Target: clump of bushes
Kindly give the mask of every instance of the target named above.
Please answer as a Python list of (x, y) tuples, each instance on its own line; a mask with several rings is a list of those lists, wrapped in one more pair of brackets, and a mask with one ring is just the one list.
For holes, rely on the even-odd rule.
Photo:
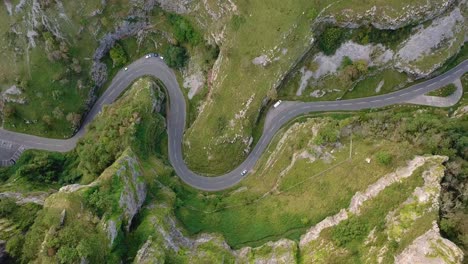
[(391, 155), (392, 154), (386, 153), (388, 152), (381, 151), (376, 154), (377, 161), (381, 164), (387, 166), (391, 164), (393, 159)]
[(111, 58), (113, 62), (113, 67), (121, 67), (128, 63), (128, 58), (126, 53), (123, 47), (118, 43), (116, 43), (109, 52)]
[(340, 45), (344, 42), (346, 34), (345, 33), (345, 29), (344, 29), (337, 27), (327, 27), (322, 34), (320, 34), (317, 41), (319, 49), (326, 55), (330, 55), (334, 54), (336, 50), (340, 47)]
[(173, 29), (174, 36), (179, 42), (184, 43), (188, 43), (193, 46), (197, 45), (201, 42), (202, 38), (201, 34), (197, 31), (195, 29), (190, 22), (185, 18), (181, 16), (174, 14), (168, 14), (168, 20)]
[(363, 241), (368, 234), (370, 230), (368, 225), (364, 222), (360, 221), (356, 218), (351, 218), (344, 221), (334, 228), (332, 232), (332, 240), (339, 246), (345, 247), (354, 241)]
[(72, 153), (66, 154), (51, 152), (27, 151), (23, 153), (23, 154), (17, 164), (12, 167), (0, 170), (0, 178), (6, 180), (11, 175), (16, 175), (17, 177), (21, 177), (31, 182), (53, 184), (57, 183), (64, 184), (73, 183), (82, 176), (75, 168), (76, 164), (76, 156)]
[(187, 52), (185, 48), (180, 46), (174, 46), (170, 45), (172, 46), (168, 46), (164, 52), (165, 62), (166, 62), (168, 66), (176, 68), (181, 68), (185, 66), (187, 62), (188, 58)]

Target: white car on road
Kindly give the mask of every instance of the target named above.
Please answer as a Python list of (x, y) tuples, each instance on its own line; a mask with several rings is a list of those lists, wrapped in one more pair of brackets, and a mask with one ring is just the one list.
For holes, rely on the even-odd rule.
[(273, 106), (275, 108), (277, 108), (282, 102), (282, 100), (278, 100)]

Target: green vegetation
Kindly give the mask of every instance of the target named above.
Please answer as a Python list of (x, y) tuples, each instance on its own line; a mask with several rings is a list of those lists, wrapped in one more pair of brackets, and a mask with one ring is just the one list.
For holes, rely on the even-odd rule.
[(77, 165), (76, 161), (76, 155), (73, 153), (67, 154), (32, 151), (28, 151), (23, 154), (18, 164), (11, 170), (6, 170), (6, 173), (0, 173), (4, 178), (8, 177), (8, 174), (15, 170), (15, 177), (22, 177), (27, 180), (33, 182), (50, 184), (53, 183), (65, 184), (74, 182), (82, 176), (73, 168)]
[(358, 244), (362, 244), (363, 241), (368, 234), (370, 230), (369, 229), (369, 223), (363, 221), (359, 221), (359, 219), (355, 217), (351, 217), (351, 218), (344, 221), (337, 226), (338, 227), (333, 228), (332, 234), (332, 238), (334, 242), (339, 246), (350, 246), (351, 242), (355, 242)]
[[(46, 262), (55, 260), (61, 263), (74, 263), (84, 258), (93, 263), (115, 262), (125, 256), (126, 248), (120, 228), (130, 221), (124, 214), (120, 200), (122, 195), (138, 188), (139, 181), (131, 182), (137, 170), (138, 163), (127, 162), (127, 157), (133, 157), (130, 147), (143, 159), (158, 155), (157, 151), (159, 143), (158, 138), (163, 138), (164, 128), (163, 118), (153, 110), (153, 102), (163, 103), (162, 92), (151, 79), (143, 79), (136, 82), (128, 92), (111, 107), (104, 109), (102, 115), (89, 125), (87, 134), (80, 142), (76, 151), (64, 155), (60, 154), (35, 151), (26, 153), (21, 159), (17, 166), (1, 170), (5, 177), (36, 182), (67, 183), (65, 180), (90, 182), (96, 179), (96, 174), (101, 176), (90, 186), (76, 192), (58, 192), (47, 198), (44, 208), (38, 212), (40, 206), (29, 204), (16, 207), (13, 201), (0, 199), (0, 218), (5, 218), (16, 223), (15, 230), (25, 232), (26, 236), (18, 236), (8, 241), (7, 248), (11, 256), (25, 264), (39, 258)], [(103, 222), (112, 219), (116, 222), (118, 235), (114, 246), (110, 248), (108, 236), (102, 226)], [(101, 167), (86, 167), (87, 162), (95, 162), (94, 166), (101, 165), (102, 171), (95, 170)], [(70, 179), (69, 172), (80, 172), (79, 177)], [(103, 163), (116, 161), (116, 165), (109, 166)], [(44, 253), (39, 253), (42, 247), (46, 248)]]
[(37, 212), (39, 211), (40, 207), (39, 205), (30, 203), (22, 205), (16, 204), (16, 200), (9, 198), (2, 198), (0, 201), (0, 219), (7, 219), (14, 224), (14, 229), (11, 231), (14, 233), (5, 233), (4, 227), (0, 232), (0, 237), (3, 241), (12, 238), (10, 237), (16, 236), (23, 232), (27, 231), (29, 227), (33, 224)]
[(345, 39), (345, 29), (344, 29), (337, 27), (329, 27), (325, 29), (325, 30), (318, 38), (317, 42), (320, 49), (322, 51), (327, 55), (331, 55), (335, 53), (336, 49), (338, 49)]
[[(404, 242), (411, 242), (431, 227), (431, 222), (413, 222), (406, 228), (410, 229), (403, 235), (403, 239), (399, 242), (394, 240), (388, 241), (387, 235), (388, 225), (386, 218), (389, 212), (398, 208), (407, 199), (408, 199), (415, 188), (422, 185), (423, 181), (421, 173), (423, 171), (419, 170), (409, 178), (405, 179), (401, 182), (395, 183), (386, 188), (375, 198), (364, 203), (359, 216), (353, 216), (330, 229), (325, 230), (322, 237), (326, 239), (329, 237), (337, 246), (346, 248), (348, 259), (342, 263), (359, 263), (370, 255), (374, 258), (371, 253), (370, 246), (364, 243), (365, 239), (369, 236), (370, 232), (375, 229), (374, 234), (374, 242), (369, 242), (374, 246), (381, 247), (388, 243), (390, 246), (388, 251), (384, 253), (385, 260), (393, 260), (394, 256), (401, 252), (408, 244), (403, 245)], [(429, 219), (435, 220), (436, 215), (428, 213)]]
[[(222, 11), (223, 15), (217, 20), (208, 20), (205, 24), (208, 29), (216, 28), (216, 32), (221, 32), (225, 24), (230, 25), (223, 30), (222, 45), (220, 49), (220, 59), (217, 67), (209, 76), (210, 81), (208, 99), (212, 103), (206, 104), (202, 113), (188, 130), (185, 135), (184, 158), (192, 170), (209, 175), (217, 175), (229, 171), (245, 159), (243, 152), (250, 137), (263, 100), (277, 81), (279, 77), (289, 70), (291, 64), (307, 50), (313, 33), (310, 26), (311, 22), (304, 10), (310, 10), (314, 8), (318, 12), (326, 7), (328, 3), (316, 3), (303, 0), (292, 3), (278, 0), (264, 2), (260, 1), (240, 2), (236, 3), (236, 12)], [(264, 54), (269, 56), (272, 61), (276, 56), (280, 59), (264, 67), (252, 63), (253, 59)], [(206, 5), (215, 10), (220, 10), (218, 2), (207, 1)], [(219, 121), (227, 122), (228, 126), (224, 130), (219, 129)], [(236, 113), (244, 113), (243, 117), (235, 118)], [(210, 15), (201, 13), (204, 18), (208, 17), (212, 19)], [(227, 5), (224, 10), (232, 10), (231, 6)], [(240, 18), (232, 18), (235, 14)], [(287, 50), (287, 55), (281, 54)], [(220, 142), (234, 142), (228, 144)]]
[(181, 68), (185, 66), (188, 58), (185, 48), (177, 46), (168, 46), (166, 50), (164, 51), (164, 55), (166, 63), (171, 67), (177, 68)]
[[(192, 234), (203, 232), (218, 232), (223, 234), (230, 245), (236, 248), (247, 245), (260, 245), (267, 241), (285, 237), (296, 239), (310, 226), (348, 206), (350, 197), (356, 192), (364, 190), (367, 186), (417, 154), (435, 154), (448, 155), (451, 159), (458, 160), (463, 156), (463, 130), (468, 120), (464, 118), (460, 119), (447, 119), (444, 110), (428, 109), (416, 114), (413, 108), (401, 107), (384, 111), (334, 116), (335, 118), (324, 121), (323, 119), (300, 120), (290, 128), (293, 137), (289, 136), (281, 143), (281, 136), (289, 132), (282, 131), (276, 138), (252, 174), (233, 189), (217, 194), (202, 194), (189, 188), (175, 189), (178, 198), (176, 204), (176, 214)], [(350, 141), (349, 131), (353, 129), (353, 149), (352, 162), (348, 162)], [(311, 139), (311, 133), (317, 129), (317, 136)], [(365, 162), (365, 158), (371, 158), (370, 165)], [(336, 148), (337, 141), (342, 148)], [(381, 213), (389, 211), (382, 209)], [(279, 206), (283, 210), (276, 210)], [(321, 146), (317, 151), (316, 146)]]
[[(396, 70), (390, 69), (385, 69), (385, 70), (370, 74), (365, 78), (351, 85), (352, 90), (346, 89), (344, 93), (338, 94), (337, 96), (341, 97), (343, 100), (348, 99), (360, 98), (389, 93), (400, 89), (405, 86), (408, 81), (408, 77), (405, 73), (401, 73)], [(376, 89), (380, 87), (380, 89)]]
[(357, 43), (364, 45), (371, 43), (376, 44), (382, 44), (392, 49), (396, 49), (398, 45), (408, 38), (411, 34), (411, 33), (415, 25), (409, 25), (404, 27), (393, 30), (383, 30), (370, 26), (362, 27), (351, 31), (349, 38), (350, 39)]
[(128, 63), (128, 59), (124, 49), (123, 48), (119, 43), (116, 43), (112, 48), (109, 53), (111, 58), (113, 62), (113, 67), (121, 67)]
[[(21, 262), (26, 263), (30, 262), (38, 258), (46, 260), (52, 261), (54, 257), (61, 263), (72, 263), (77, 262), (82, 258), (88, 259), (89, 261), (102, 263), (107, 259), (113, 259), (109, 256), (106, 235), (98, 228), (98, 224), (89, 213), (81, 209), (81, 203), (79, 198), (75, 195), (55, 194), (49, 198), (49, 202), (39, 214), (30, 230), (24, 238), (22, 248)], [(61, 225), (61, 213), (64, 209), (66, 213), (65, 223)], [(47, 251), (42, 254), (38, 253), (43, 245)]]
[(392, 162), (392, 158), (391, 154), (390, 154), (386, 152), (378, 152), (376, 155), (377, 161), (383, 165), (387, 165), (387, 166), (391, 164)]
[(432, 96), (447, 97), (453, 94), (457, 89), (457, 88), (454, 84), (450, 84), (448, 85), (443, 87), (437, 90), (427, 93), (427, 95)]
[(377, 44), (382, 44), (392, 49), (394, 49), (401, 43), (410, 36), (414, 25), (409, 25), (407, 26), (393, 30), (383, 30), (370, 26), (365, 26), (355, 29), (348, 29), (331, 26), (328, 27), (318, 36), (317, 41), (318, 48), (327, 55), (333, 55), (338, 48), (346, 41), (351, 40), (359, 44), (366, 45), (370, 43)]
[[(57, 31), (42, 26), (34, 30), (39, 34), (34, 40), (35, 45), (28, 44), (28, 39), (23, 37), (30, 26), (30, 8), (25, 8), (21, 11), (10, 16), (6, 14), (1, 19), (0, 34), (8, 36), (0, 41), (1, 50), (4, 55), (0, 67), (0, 85), (5, 88), (15, 85), (24, 93), (16, 97), (25, 99), (25, 104), (7, 103), (4, 107), (4, 127), (10, 130), (57, 138), (69, 138), (80, 124), (82, 116), (86, 110), (86, 104), (91, 90), (95, 85), (90, 74), (93, 61), (91, 60), (100, 40), (104, 35), (115, 31), (115, 25), (120, 25), (122, 21), (128, 18), (129, 13), (145, 13), (139, 5), (123, 0), (119, 4), (101, 3), (86, 0), (79, 3), (69, 2), (63, 4), (63, 15), (61, 5), (54, 3), (41, 6), (47, 19), (52, 18)], [(193, 64), (201, 66), (204, 71), (210, 68), (217, 55), (216, 49), (206, 44), (202, 34), (188, 18), (166, 12), (157, 7), (148, 12), (147, 20), (153, 26), (138, 36), (127, 36), (117, 42), (103, 59), (108, 69), (108, 81), (96, 94), (102, 93), (114, 75), (124, 65), (150, 52), (157, 52), (163, 55), (167, 50), (172, 67), (183, 67), (187, 62), (189, 55), (197, 57)], [(173, 47), (172, 33), (177, 39), (178, 43)], [(20, 34), (12, 33), (12, 25), (16, 25), (14, 30)], [(137, 22), (133, 18), (126, 21), (130, 23)]]
[[(445, 176), (441, 184), (442, 188), (441, 195), (440, 226), (442, 234), (457, 244), (464, 252), (466, 257), (468, 253), (468, 243), (466, 239), (468, 232), (468, 227), (466, 224), (466, 220), (468, 216), (467, 209), (468, 194), (464, 186), (468, 172), (468, 154), (466, 151), (468, 143), (466, 136), (462, 136), (457, 143), (459, 147), (460, 151), (459, 157), (452, 158), (446, 165)], [(468, 88), (468, 74), (464, 74), (461, 79), (464, 91)], [(467, 97), (465, 92), (459, 107), (466, 107), (467, 103)], [(465, 124), (467, 119), (466, 115), (460, 119), (462, 119)], [(461, 133), (461, 131), (454, 131), (454, 133)], [(464, 126), (466, 132), (466, 123)]]
[(90, 182), (115, 161), (128, 146), (136, 146), (136, 150), (144, 156), (155, 153), (155, 149), (159, 142), (157, 138), (161, 138), (165, 128), (163, 119), (160, 115), (154, 114), (148, 98), (157, 101), (162, 101), (162, 91), (151, 81), (147, 79), (143, 79), (136, 82), (129, 94), (123, 97), (117, 105), (121, 107), (106, 107), (95, 121), (87, 127), (87, 135), (79, 141), (76, 151), (79, 161), (78, 170), (84, 174), (83, 182)]
[(139, 156), (143, 158), (156, 154), (165, 133), (165, 124), (162, 116), (153, 112), (152, 103), (149, 99), (162, 104), (164, 99), (163, 91), (150, 79), (143, 79), (136, 82), (128, 92), (116, 103), (116, 107), (106, 107), (95, 121), (87, 127), (87, 134), (79, 141), (75, 150), (66, 154), (35, 151), (28, 151), (24, 153), (16, 165), (8, 168), (0, 168), (0, 178), (5, 181), (9, 178), (22, 178), (31, 182), (51, 184), (66, 184), (78, 181), (89, 182), (93, 180), (117, 159), (128, 146), (132, 146)]
[(202, 37), (199, 32), (195, 30), (191, 23), (185, 18), (175, 14), (169, 14), (168, 16), (168, 20), (173, 29), (174, 34), (177, 40), (182, 43), (188, 43), (191, 45), (195, 46), (201, 42), (202, 41)]

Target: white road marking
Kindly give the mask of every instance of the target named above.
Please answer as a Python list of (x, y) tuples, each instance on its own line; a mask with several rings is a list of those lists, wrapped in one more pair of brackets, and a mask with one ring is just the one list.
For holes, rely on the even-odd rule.
[(419, 88), (414, 91), (418, 91), (422, 89), (423, 88)]

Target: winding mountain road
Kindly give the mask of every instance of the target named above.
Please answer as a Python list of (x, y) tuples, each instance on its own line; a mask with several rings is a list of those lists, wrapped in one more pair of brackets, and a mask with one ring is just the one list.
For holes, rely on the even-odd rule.
[[(109, 87), (96, 102), (85, 119), (81, 128), (72, 138), (64, 140), (44, 138), (0, 129), (0, 144), (7, 144), (9, 146), (16, 146), (11, 153), (16, 159), (24, 149), (36, 149), (63, 152), (68, 152), (76, 146), (77, 142), (85, 133), (85, 126), (90, 123), (101, 110), (104, 105), (113, 103), (124, 90), (135, 80), (141, 77), (150, 75), (161, 80), (165, 84), (169, 100), (167, 115), (167, 128), (169, 140), (169, 159), (177, 174), (186, 184), (198, 189), (208, 191), (219, 191), (233, 186), (244, 178), (240, 173), (244, 170), (250, 171), (254, 166), (278, 130), (290, 120), (306, 113), (332, 111), (349, 111), (383, 107), (395, 104), (404, 103), (455, 81), (468, 71), (468, 59), (446, 73), (429, 80), (389, 94), (350, 100), (319, 102), (283, 102), (279, 107), (270, 109), (267, 115), (262, 136), (249, 155), (242, 164), (227, 174), (216, 177), (207, 177), (196, 174), (190, 170), (184, 162), (182, 148), (183, 136), (186, 123), (186, 102), (173, 72), (160, 58), (142, 58), (129, 65), (127, 70), (118, 72)], [(2, 149), (0, 145), (0, 160), (5, 155), (6, 151)]]

